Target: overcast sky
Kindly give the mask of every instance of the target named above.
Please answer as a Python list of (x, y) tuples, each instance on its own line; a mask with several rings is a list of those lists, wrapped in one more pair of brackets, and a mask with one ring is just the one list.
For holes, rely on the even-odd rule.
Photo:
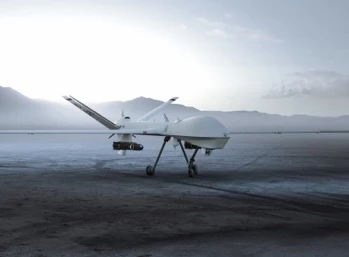
[(58, 100), (62, 94), (71, 94), (84, 101), (128, 100), (140, 96), (164, 100), (179, 95), (179, 103), (212, 110), (255, 110), (272, 113), (289, 114), (338, 115), (349, 114), (349, 0), (272, 0), (236, 1), (232, 0), (150, 1), (7, 1), (1, 0), (0, 5), (0, 85), (11, 87), (30, 97)]

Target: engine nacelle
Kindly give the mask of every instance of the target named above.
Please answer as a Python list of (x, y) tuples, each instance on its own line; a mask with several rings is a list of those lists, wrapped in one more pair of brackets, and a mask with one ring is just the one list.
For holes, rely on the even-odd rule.
[(186, 141), (184, 145), (185, 149), (201, 149), (201, 147), (197, 146), (187, 142)]
[(139, 151), (143, 150), (143, 146), (142, 144), (138, 144), (133, 142), (123, 142), (119, 141), (117, 142), (113, 142), (113, 149), (116, 150), (130, 150)]

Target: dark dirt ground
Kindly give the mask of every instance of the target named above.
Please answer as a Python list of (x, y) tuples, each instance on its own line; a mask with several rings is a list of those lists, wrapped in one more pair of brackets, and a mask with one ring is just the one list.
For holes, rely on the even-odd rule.
[(154, 177), (146, 177), (144, 167), (155, 159), (162, 140), (142, 142), (146, 148), (140, 153), (128, 153), (126, 157), (117, 156), (111, 149), (111, 142), (101, 138), (65, 137), (0, 137), (0, 256), (228, 256), (349, 256), (349, 136), (337, 135), (293, 136), (273, 136), (233, 137), (224, 151), (218, 151), (208, 158), (200, 155), (197, 159), (200, 175), (193, 178), (187, 178), (185, 165), (178, 148), (175, 152), (168, 145)]

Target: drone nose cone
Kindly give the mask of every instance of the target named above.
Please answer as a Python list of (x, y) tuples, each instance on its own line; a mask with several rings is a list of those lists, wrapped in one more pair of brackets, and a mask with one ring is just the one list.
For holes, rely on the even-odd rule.
[(218, 137), (216, 138), (226, 137), (227, 130), (221, 122), (212, 117), (206, 116), (196, 116), (198, 117), (193, 117), (185, 119), (180, 122), (175, 124), (172, 131), (167, 131), (170, 133), (187, 136), (194, 137)]

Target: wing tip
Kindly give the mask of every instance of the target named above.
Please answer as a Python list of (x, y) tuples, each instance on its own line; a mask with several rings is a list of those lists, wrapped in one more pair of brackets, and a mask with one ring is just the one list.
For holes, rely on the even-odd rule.
[(179, 97), (174, 97), (169, 100), (172, 101), (172, 102), (177, 100), (178, 98)]
[(66, 100), (70, 101), (71, 100), (72, 100), (70, 96), (66, 95), (61, 96)]

